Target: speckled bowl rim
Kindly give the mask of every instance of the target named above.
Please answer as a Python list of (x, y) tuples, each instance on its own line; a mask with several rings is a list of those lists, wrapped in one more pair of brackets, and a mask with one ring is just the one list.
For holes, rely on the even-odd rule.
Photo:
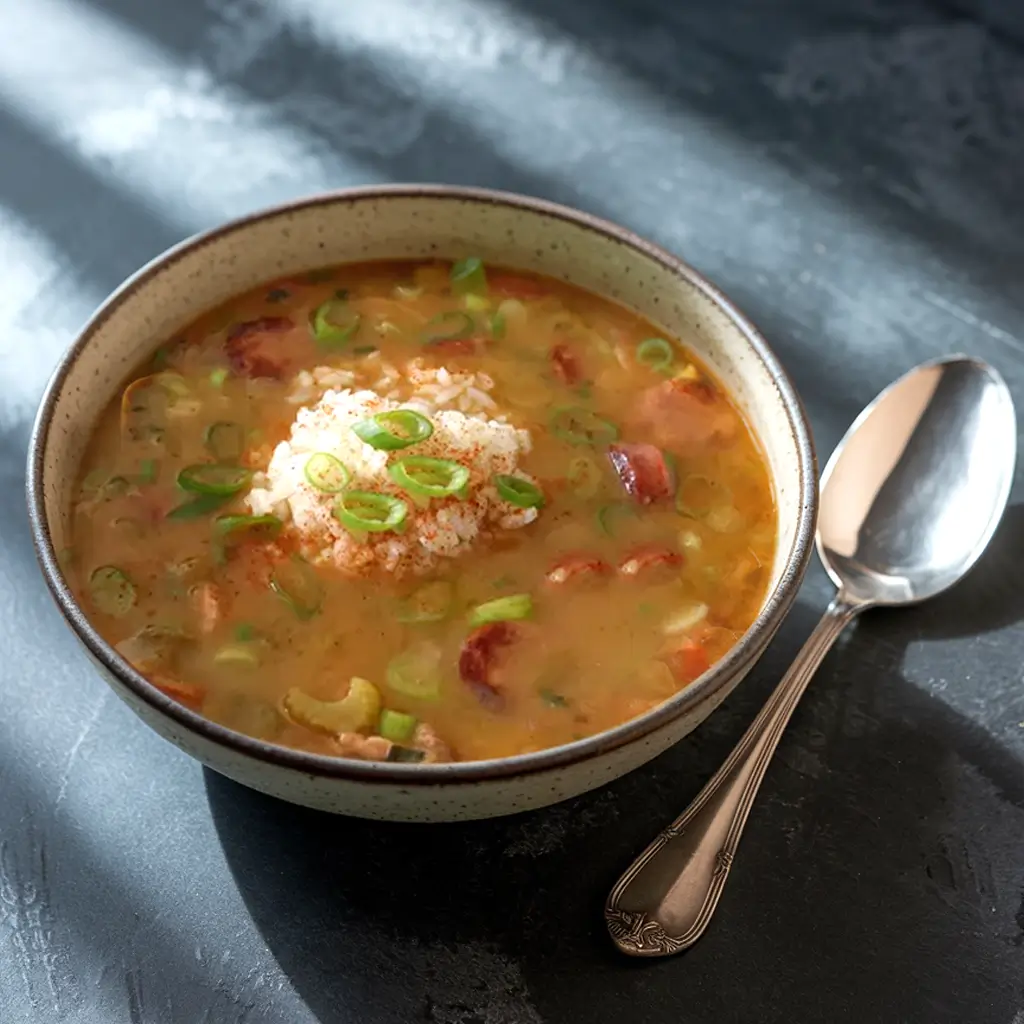
[[(812, 550), (818, 503), (817, 461), (810, 429), (801, 401), (787, 374), (759, 331), (722, 291), (681, 259), (632, 232), (599, 217), (544, 200), (501, 191), (460, 186), (396, 184), (336, 190), (303, 197), (248, 214), (191, 237), (163, 252), (132, 275), (99, 307), (61, 359), (48, 382), (36, 416), (29, 445), (26, 489), (32, 538), (44, 578), (62, 614), (91, 654), (118, 680), (153, 709), (212, 742), (275, 765), (314, 776), (359, 781), (431, 786), (488, 781), (547, 771), (597, 757), (644, 738), (709, 699), (763, 654), (765, 634), (770, 639), (793, 603)], [(726, 314), (769, 373), (783, 403), (799, 458), (799, 513), (792, 549), (784, 573), (750, 629), (725, 657), (691, 685), (650, 712), (603, 732), (565, 745), (498, 759), (426, 765), (379, 763), (302, 752), (243, 735), (202, 717), (159, 691), (118, 654), (90, 624), (68, 586), (58, 562), (45, 513), (43, 471), (52, 418), (61, 391), (73, 365), (108, 318), (127, 299), (165, 267), (229, 234), (300, 209), (391, 198), (421, 198), (493, 204), (561, 220), (642, 253), (694, 287)]]

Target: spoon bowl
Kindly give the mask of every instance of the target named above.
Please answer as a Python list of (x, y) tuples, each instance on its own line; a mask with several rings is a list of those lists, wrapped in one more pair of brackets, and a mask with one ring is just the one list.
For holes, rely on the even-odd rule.
[(688, 808), (652, 842), (613, 887), (605, 907), (606, 924), (618, 949), (632, 956), (654, 957), (674, 954), (693, 945), (705, 931), (725, 885), (750, 809), (785, 726), (825, 654), (846, 625), (867, 607), (916, 603), (949, 589), (973, 567), (994, 534), (1007, 503), (1015, 469), (1017, 429), (1012, 397), (998, 372), (980, 360), (953, 355), (915, 368), (880, 394), (855, 421), (829, 461), (823, 475), (817, 538), (818, 554), (839, 591), (786, 674), (729, 757)]
[(824, 468), (817, 536), (818, 557), (844, 596), (865, 605), (909, 604), (933, 597), (955, 584), (975, 564), (996, 530), (1008, 498), (1013, 479), (1016, 454), (1016, 425), (1012, 398), (1000, 374), (984, 362), (964, 356), (952, 356), (921, 365), (885, 389), (856, 419)]

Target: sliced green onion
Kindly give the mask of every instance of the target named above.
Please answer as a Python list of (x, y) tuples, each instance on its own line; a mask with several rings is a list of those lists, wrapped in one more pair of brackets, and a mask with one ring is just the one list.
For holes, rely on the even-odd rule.
[(320, 491), (327, 493), (336, 493), (342, 491), (349, 482), (350, 475), (343, 463), (332, 454), (325, 452), (315, 452), (307, 461), (304, 468), (304, 474), (310, 485)]
[(387, 761), (395, 763), (419, 763), (425, 760), (426, 756), (425, 751), (415, 748), (411, 748), (395, 744), (388, 753)]
[(114, 566), (107, 565), (95, 569), (89, 577), (90, 593), (93, 603), (101, 613), (115, 617), (122, 617), (128, 613), (136, 603), (137, 594), (135, 586), (123, 571)]
[(249, 623), (240, 623), (235, 627), (234, 634), (237, 641), (242, 642), (250, 642), (257, 639), (257, 633), (254, 626)]
[(195, 464), (183, 468), (178, 474), (177, 483), (182, 490), (204, 495), (230, 496), (238, 493), (246, 487), (252, 478), (252, 471), (243, 467), (218, 464)]
[(139, 471), (136, 477), (137, 482), (145, 484), (149, 484), (156, 481), (158, 474), (158, 465), (156, 461), (152, 459), (142, 459), (139, 464)]
[(635, 503), (624, 502), (615, 502), (602, 507), (597, 514), (597, 521), (599, 527), (605, 535), (612, 537), (616, 534), (618, 525), (623, 519), (635, 518), (637, 514)]
[(321, 581), (312, 565), (300, 556), (294, 555), (287, 561), (282, 563), (275, 569), (270, 582), (271, 589), (288, 604), (298, 617), (303, 620), (311, 618), (319, 612), (323, 604), (324, 592)]
[(166, 518), (174, 520), (189, 520), (209, 515), (227, 503), (232, 495), (204, 494), (178, 505), (167, 513)]
[(656, 337), (644, 340), (637, 346), (636, 355), (637, 361), (658, 373), (662, 373), (671, 369), (675, 359), (675, 354), (672, 346), (666, 339)]
[(471, 293), (463, 296), (463, 304), (466, 309), (473, 313), (482, 313), (487, 312), (490, 308), (490, 302), (485, 296)]
[(361, 321), (360, 315), (343, 299), (333, 298), (316, 308), (310, 320), (310, 329), (316, 341), (323, 347), (336, 348), (344, 346), (358, 331)]
[(434, 643), (425, 642), (406, 649), (391, 659), (386, 670), (386, 679), (388, 687), (397, 693), (417, 699), (435, 699), (439, 696), (441, 684), (440, 669), (441, 652)]
[(482, 261), (477, 257), (469, 257), (452, 265), (450, 273), (451, 290), (455, 294), (463, 295), (468, 293), (487, 294), (487, 283), (486, 272)]
[(213, 660), (215, 665), (249, 668), (257, 668), (260, 664), (259, 653), (250, 646), (243, 643), (230, 643), (222, 646), (214, 653)]
[(450, 340), (456, 340), (470, 337), (475, 332), (475, 324), (473, 319), (467, 312), (455, 310), (440, 313), (433, 317), (421, 331), (420, 337), (422, 344), (430, 344), (436, 342)]
[(582, 407), (564, 407), (555, 411), (550, 424), (551, 433), (560, 439), (574, 446), (603, 446), (613, 442), (620, 436), (617, 427), (608, 420)]
[(541, 508), (544, 503), (544, 496), (542, 491), (533, 483), (516, 476), (504, 474), (496, 474), (492, 479), (501, 499), (522, 508)]
[(229, 376), (229, 371), (223, 367), (218, 367), (211, 371), (208, 378), (210, 385), (216, 389), (221, 389)]
[(475, 607), (470, 613), (469, 618), (471, 625), (477, 626), (495, 622), (521, 620), (527, 618), (532, 614), (533, 606), (532, 597), (525, 593), (498, 598)]
[(434, 497), (465, 496), (470, 474), (467, 468), (452, 460), (418, 456), (409, 456), (389, 464), (388, 475), (402, 489), (415, 496), (430, 498)]
[(417, 723), (416, 716), (388, 709), (384, 709), (381, 713), (378, 725), (378, 734), (384, 738), (398, 744), (403, 744), (413, 736)]
[(428, 439), (433, 433), (433, 425), (429, 419), (416, 411), (408, 409), (398, 409), (377, 414), (353, 425), (351, 429), (365, 443), (376, 449), (388, 451), (400, 450)]
[(594, 460), (585, 456), (575, 457), (570, 463), (567, 474), (567, 478), (574, 495), (578, 498), (586, 500), (595, 496), (600, 487), (601, 479), (601, 472)]
[(246, 442), (245, 430), (240, 423), (229, 421), (219, 421), (210, 425), (206, 430), (204, 437), (204, 445), (218, 462), (237, 463), (245, 450)]
[(411, 595), (400, 603), (396, 616), (399, 621), (405, 623), (417, 623), (443, 621), (449, 615), (454, 597), (454, 587), (447, 581), (439, 580), (424, 584)]
[(283, 525), (281, 520), (273, 515), (229, 515), (218, 517), (214, 523), (215, 538), (223, 545), (236, 544), (249, 539), (272, 538), (279, 533)]
[(493, 338), (500, 341), (505, 336), (507, 327), (506, 318), (504, 314), (500, 310), (491, 316), (490, 321), (490, 331)]
[(333, 511), (335, 518), (348, 530), (355, 533), (372, 532), (400, 531), (408, 515), (408, 505), (402, 500), (392, 496), (375, 492), (350, 491), (339, 496)]

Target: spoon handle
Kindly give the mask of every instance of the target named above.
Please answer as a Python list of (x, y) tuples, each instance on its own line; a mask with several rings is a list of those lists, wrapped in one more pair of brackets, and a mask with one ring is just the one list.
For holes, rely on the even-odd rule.
[(638, 857), (613, 888), (605, 906), (605, 920), (613, 941), (621, 951), (632, 956), (654, 957), (671, 955), (694, 945), (707, 927), (724, 887), (749, 811), (782, 733), (816, 669), (844, 627), (863, 607), (837, 594), (780, 683), (733, 751), (685, 812), (668, 826)]

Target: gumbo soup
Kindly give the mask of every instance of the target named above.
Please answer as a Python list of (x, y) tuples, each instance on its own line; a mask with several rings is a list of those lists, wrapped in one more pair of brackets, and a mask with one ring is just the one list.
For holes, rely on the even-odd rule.
[(103, 414), (87, 452), (75, 503), (71, 573), (80, 599), (101, 634), (160, 690), (213, 720), (258, 738), (307, 751), (362, 759), (425, 762), (501, 757), (562, 744), (616, 726), (673, 696), (725, 654), (757, 616), (767, 586), (776, 534), (775, 508), (764, 459), (730, 398), (688, 350), (627, 310), (564, 283), (485, 266), (472, 257), (456, 264), (372, 264), (343, 267), (265, 286), (210, 313), (156, 353)]

